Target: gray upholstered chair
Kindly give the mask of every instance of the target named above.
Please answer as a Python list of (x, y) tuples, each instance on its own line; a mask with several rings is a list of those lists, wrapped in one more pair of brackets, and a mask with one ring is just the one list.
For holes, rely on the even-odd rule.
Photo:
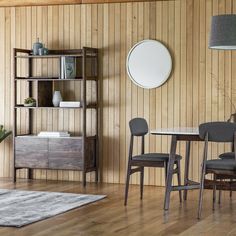
[[(223, 153), (219, 155), (219, 158), (222, 159), (234, 159), (235, 157), (235, 156), (234, 152), (225, 152), (227, 153)], [(221, 199), (221, 192), (223, 191), (219, 190), (219, 201), (218, 201), (220, 205)], [(233, 183), (233, 179), (231, 177), (229, 182), (230, 184)], [(232, 196), (232, 191), (230, 188), (230, 199)]]
[(225, 152), (227, 153), (223, 153), (219, 155), (219, 158), (222, 159), (234, 159), (235, 158), (234, 153), (235, 152)]
[[(141, 118), (133, 118), (129, 123), (130, 130), (131, 134), (129, 152), (128, 162), (127, 175), (125, 191), (125, 200), (124, 204), (127, 205), (128, 192), (129, 186), (130, 177), (133, 173), (140, 172), (140, 199), (144, 198), (143, 197), (144, 170), (144, 167), (158, 167), (165, 168), (165, 178), (167, 175), (167, 170), (169, 157), (169, 153), (145, 153), (144, 146), (145, 136), (148, 132), (148, 125), (145, 119)], [(140, 155), (133, 155), (133, 147), (134, 137), (141, 137), (141, 148), (140, 146), (141, 151)], [(176, 159), (175, 163), (176, 165), (175, 172), (178, 178), (178, 184), (181, 185), (180, 166), (181, 155), (176, 155)], [(182, 200), (181, 191), (179, 191), (179, 196), (181, 202)]]
[(208, 142), (230, 142), (234, 144), (234, 150), (236, 150), (236, 123), (220, 122), (211, 122), (209, 123), (204, 123), (199, 126), (199, 133), (201, 138), (205, 140), (203, 160), (202, 167), (201, 175), (200, 190), (199, 200), (198, 213), (198, 217), (200, 220), (201, 216), (202, 205), (203, 193), (204, 187), (205, 175), (209, 174), (213, 174), (213, 208), (214, 210), (217, 179), (217, 176), (221, 176), (221, 178), (230, 179), (236, 178), (236, 158), (226, 158), (226, 155), (223, 157), (211, 160), (207, 160), (208, 148)]

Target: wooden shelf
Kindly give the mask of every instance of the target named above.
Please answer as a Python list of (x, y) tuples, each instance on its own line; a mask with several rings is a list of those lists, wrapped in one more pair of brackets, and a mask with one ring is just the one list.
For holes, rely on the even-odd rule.
[[(15, 108), (20, 109), (83, 109), (83, 106), (79, 107), (52, 107), (54, 106), (48, 107), (41, 107), (37, 106), (31, 107), (27, 107), (21, 104), (20, 105), (16, 105)], [(85, 107), (88, 109), (97, 109), (98, 105), (97, 107), (97, 104), (90, 104)]]
[[(57, 77), (16, 77), (15, 80), (20, 81), (56, 81), (60, 82), (73, 81), (83, 81), (83, 78), (81, 77), (76, 77), (73, 79), (60, 79)], [(86, 80), (97, 81), (97, 77), (86, 77)]]
[[(49, 55), (32, 55), (32, 50), (16, 48), (13, 49), (14, 55), (13, 65), (14, 87), (14, 105), (13, 109), (14, 121), (13, 133), (14, 141), (13, 145), (14, 165), (13, 177), (16, 181), (16, 170), (24, 168), (29, 169), (29, 179), (32, 175), (31, 169), (73, 170), (78, 170), (83, 171), (83, 185), (86, 186), (86, 173), (96, 170), (96, 179), (98, 179), (98, 164), (99, 146), (98, 142), (99, 132), (99, 114), (98, 110), (99, 106), (98, 95), (99, 90), (98, 69), (98, 49), (94, 48), (83, 47), (82, 49), (49, 50)], [(39, 137), (33, 133), (34, 127), (33, 112), (43, 108), (45, 112), (52, 110), (79, 110), (79, 115), (82, 119), (81, 129), (75, 129), (74, 133), (80, 132), (82, 136), (60, 137)], [(54, 91), (62, 89), (62, 95), (66, 101), (69, 93), (79, 93), (83, 106), (79, 107), (54, 107), (52, 102)], [(60, 58), (66, 56), (76, 58), (76, 78), (66, 79), (60, 79), (61, 65)], [(41, 61), (35, 59), (48, 59), (43, 62), (49, 64), (49, 59), (54, 60), (59, 63), (55, 71), (55, 76), (44, 76), (43, 73), (39, 74), (34, 70), (34, 65)], [(17, 134), (18, 128), (17, 115), (21, 110), (26, 114), (27, 130), (25, 134)], [(87, 111), (96, 111), (91, 113), (93, 113), (96, 131), (94, 136), (87, 136)], [(25, 107), (22, 100), (24, 97), (34, 97), (37, 102), (35, 107)], [(26, 60), (27, 69), (24, 74), (20, 74), (21, 59)], [(24, 84), (27, 91), (21, 99), (17, 93)], [(77, 89), (67, 81), (82, 82)], [(96, 81), (91, 83), (94, 89), (86, 89), (87, 81)], [(87, 91), (92, 96), (97, 98), (87, 102)], [(59, 84), (59, 82), (68, 82), (64, 84)], [(42, 69), (44, 63), (39, 65)]]
[[(60, 58), (65, 56), (66, 57), (83, 57), (83, 55), (81, 54), (50, 54), (48, 55), (21, 55), (15, 56), (15, 58), (30, 59), (28, 58), (37, 59), (43, 59), (56, 58)], [(97, 56), (95, 53), (94, 55), (90, 54), (91, 55), (86, 55), (86, 57), (97, 57)]]
[[(40, 137), (34, 134), (26, 134), (24, 135), (18, 135), (14, 138), (30, 138), (28, 137), (33, 138), (40, 138), (44, 139), (46, 138), (46, 139), (50, 138), (54, 138), (69, 139), (83, 139), (83, 136), (77, 136), (63, 137)], [(93, 136), (87, 136), (86, 139), (95, 139), (98, 137), (95, 135)]]

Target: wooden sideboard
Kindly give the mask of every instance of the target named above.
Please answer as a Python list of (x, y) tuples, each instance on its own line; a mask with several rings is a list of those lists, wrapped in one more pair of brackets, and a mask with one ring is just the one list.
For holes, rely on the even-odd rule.
[(59, 138), (45, 138), (34, 136), (20, 136), (15, 138), (15, 168), (37, 168), (48, 169), (79, 170), (83, 170), (83, 167), (86, 166), (86, 168), (93, 168), (96, 164), (96, 138), (87, 138), (86, 140), (87, 146), (86, 144), (87, 149), (85, 152), (85, 158), (83, 158), (83, 137)]

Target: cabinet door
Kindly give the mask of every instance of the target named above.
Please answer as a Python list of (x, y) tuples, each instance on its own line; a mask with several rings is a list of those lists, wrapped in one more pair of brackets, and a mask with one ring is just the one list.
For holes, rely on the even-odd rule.
[(54, 169), (64, 169), (77, 170), (81, 170), (83, 166), (82, 149), (82, 139), (77, 138), (79, 139), (72, 138), (74, 139), (68, 138), (50, 138), (49, 141), (49, 168)]
[(16, 167), (37, 168), (48, 168), (48, 139), (31, 137), (16, 137), (15, 140), (15, 165)]

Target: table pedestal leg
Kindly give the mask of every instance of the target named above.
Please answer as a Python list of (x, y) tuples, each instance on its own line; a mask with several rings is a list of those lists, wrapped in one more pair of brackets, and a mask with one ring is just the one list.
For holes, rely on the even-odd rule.
[[(185, 162), (185, 166), (184, 181), (184, 182), (185, 187), (188, 183), (189, 172), (189, 168), (190, 152), (191, 143), (192, 142), (188, 141), (186, 143), (186, 147)], [(184, 200), (187, 200), (187, 190), (184, 190)]]
[(170, 194), (172, 190), (172, 183), (174, 168), (175, 158), (177, 142), (177, 138), (174, 134), (172, 137), (171, 144), (171, 148), (169, 160), (168, 165), (168, 170), (166, 182), (165, 199), (164, 206), (164, 210), (169, 210), (170, 196)]

